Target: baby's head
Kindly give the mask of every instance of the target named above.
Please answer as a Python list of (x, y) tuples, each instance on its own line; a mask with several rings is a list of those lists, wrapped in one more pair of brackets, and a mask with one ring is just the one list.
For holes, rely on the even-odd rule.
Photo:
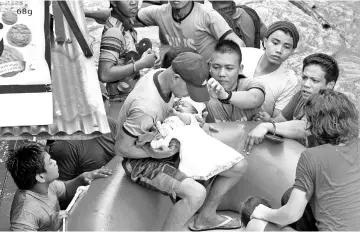
[(201, 116), (202, 112), (205, 108), (205, 104), (203, 103), (199, 103), (195, 102), (188, 97), (184, 97), (175, 102), (174, 107), (174, 109), (178, 111), (179, 112), (184, 113), (197, 114)]
[(271, 208), (271, 206), (269, 202), (263, 198), (259, 197), (249, 197), (248, 199), (243, 202), (240, 206), (239, 210), (241, 221), (244, 227), (246, 227), (248, 224), (250, 220), (250, 218), (254, 210), (258, 205), (262, 204), (270, 208)]

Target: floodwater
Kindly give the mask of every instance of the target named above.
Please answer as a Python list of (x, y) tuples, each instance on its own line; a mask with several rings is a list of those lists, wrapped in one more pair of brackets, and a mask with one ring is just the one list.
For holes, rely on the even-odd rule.
[[(314, 6), (314, 11), (323, 17), (334, 29), (324, 29), (320, 23), (312, 17), (306, 14), (298, 8), (286, 0), (270, 0), (266, 1), (260, 0), (250, 1), (235, 1), (239, 4), (244, 4), (253, 8), (257, 11), (264, 23), (268, 25), (278, 20), (287, 20), (293, 22), (299, 30), (300, 36), (300, 42), (293, 56), (289, 58), (288, 64), (300, 77), (303, 58), (312, 53), (321, 52), (334, 56), (339, 63), (341, 70), (339, 81), (336, 86), (336, 90), (343, 92), (359, 107), (360, 97), (360, 1), (307, 1), (307, 5)], [(97, 65), (99, 53), (99, 49), (101, 34), (103, 26), (98, 24), (92, 19), (87, 19), (87, 24), (91, 43), (95, 53), (95, 64)], [(159, 43), (157, 29), (156, 27), (138, 28), (139, 39), (146, 37), (150, 38), (154, 45), (154, 50), (159, 50)], [(109, 5), (108, 1), (94, 0), (85, 0), (84, 3), (85, 8), (95, 10)]]

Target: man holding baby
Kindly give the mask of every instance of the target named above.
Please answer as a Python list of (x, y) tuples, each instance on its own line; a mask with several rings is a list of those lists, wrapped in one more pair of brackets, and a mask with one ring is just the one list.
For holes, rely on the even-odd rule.
[(194, 102), (205, 102), (209, 100), (207, 85), (209, 70), (207, 65), (203, 58), (198, 54), (190, 52), (185, 52), (178, 55), (167, 69), (160, 69), (152, 71), (141, 78), (136, 86), (126, 99), (120, 111), (117, 127), (116, 144), (115, 148), (116, 154), (124, 157), (123, 166), (126, 172), (134, 182), (146, 187), (160, 192), (173, 198), (182, 198), (171, 208), (161, 230), (180, 230), (195, 213), (200, 210), (190, 227), (194, 230), (200, 230), (222, 225), (222, 229), (240, 228), (241, 224), (238, 220), (225, 216), (216, 214), (217, 208), (225, 194), (239, 181), (246, 169), (248, 163), (243, 159), (231, 168), (218, 174), (212, 183), (208, 193), (203, 185), (190, 178), (178, 169), (180, 160), (179, 153), (179, 144), (175, 139), (171, 141), (168, 149), (153, 149), (150, 145), (149, 134), (155, 130), (155, 123), (159, 121), (163, 122), (167, 115), (167, 111), (173, 107), (174, 97), (179, 98), (189, 96)]

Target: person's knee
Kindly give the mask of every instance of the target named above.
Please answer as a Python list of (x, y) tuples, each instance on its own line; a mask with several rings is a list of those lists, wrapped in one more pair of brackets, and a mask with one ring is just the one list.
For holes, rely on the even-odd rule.
[(248, 161), (247, 163), (246, 159), (243, 159), (243, 160), (234, 165), (230, 170), (235, 176), (242, 176), (245, 172), (246, 171), (248, 166)]
[(184, 180), (183, 180), (178, 190), (178, 194), (183, 200), (187, 201), (194, 211), (198, 210), (202, 205), (206, 197), (207, 193), (206, 189), (199, 183), (193, 180), (193, 179), (188, 178)]

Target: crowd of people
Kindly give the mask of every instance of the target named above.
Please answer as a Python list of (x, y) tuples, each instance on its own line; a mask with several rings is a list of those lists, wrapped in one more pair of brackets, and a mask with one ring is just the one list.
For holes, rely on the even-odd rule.
[[(360, 210), (359, 115), (356, 108), (343, 93), (333, 90), (340, 73), (337, 61), (326, 53), (315, 53), (303, 58), (302, 76), (298, 77), (285, 65), (285, 61), (292, 55), (300, 41), (299, 31), (292, 22), (278, 21), (266, 26), (254, 10), (245, 6), (237, 7), (233, 1), (211, 1), (212, 7), (205, 6), (201, 0), (165, 1), (145, 7), (138, 7), (138, 0), (110, 1), (110, 9), (84, 14), (104, 24), (100, 52), (98, 75), (109, 122), (111, 133), (87, 141), (48, 141), (46, 147), (31, 141), (10, 152), (5, 164), (19, 189), (15, 195), (11, 210), (11, 230), (58, 230), (67, 213), (60, 208), (59, 202), (67, 202), (75, 193), (76, 187), (89, 184), (92, 180), (109, 176), (112, 172), (103, 167), (116, 155), (123, 157), (122, 166), (131, 181), (170, 197), (174, 203), (164, 222), (162, 230), (179, 230), (198, 212), (188, 228), (193, 231), (220, 229), (279, 230), (284, 229), (305, 230), (360, 230)], [(217, 208), (225, 194), (241, 179), (248, 167), (247, 158), (239, 154), (230, 166), (205, 181), (200, 181), (185, 174), (180, 166), (183, 143), (168, 135), (179, 128), (192, 127), (217, 132), (210, 122), (260, 121), (258, 125), (247, 136), (244, 148), (245, 155), (252, 153), (252, 148), (263, 141), (267, 133), (297, 140), (307, 148), (301, 155), (297, 165), (295, 182), (280, 200), (282, 207), (277, 209), (271, 207), (267, 200), (254, 196), (246, 200), (239, 209), (240, 218), (232, 218), (218, 213)], [(162, 43), (172, 47), (161, 57), (150, 49), (127, 60), (127, 53), (139, 53), (136, 26), (158, 26)], [(141, 76), (139, 70), (151, 67), (149, 72)]]

